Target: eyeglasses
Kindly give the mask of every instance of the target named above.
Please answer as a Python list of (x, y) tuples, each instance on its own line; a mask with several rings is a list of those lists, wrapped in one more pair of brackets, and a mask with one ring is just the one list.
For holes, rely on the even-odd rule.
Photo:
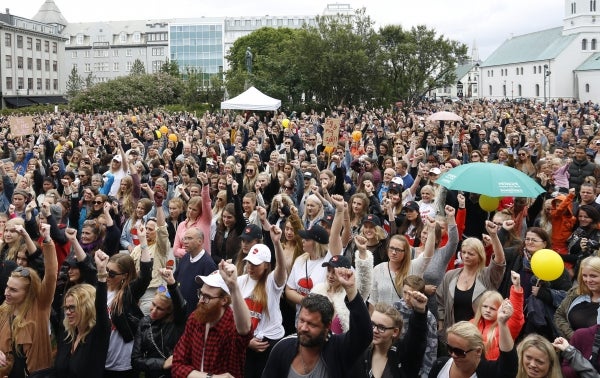
[(475, 350), (475, 348), (471, 349), (470, 349), (466, 351), (462, 349), (454, 347), (446, 343), (446, 347), (449, 354), (452, 355), (457, 358), (465, 358), (467, 354), (468, 353)]
[(93, 201), (93, 204), (98, 205), (98, 204), (102, 204), (105, 202), (103, 201)]
[(284, 186), (285, 190), (293, 190), (293, 187), (291, 186)]
[(394, 145), (399, 146), (403, 145), (401, 144), (403, 143), (394, 143)]
[(254, 170), (248, 169), (247, 168), (246, 173), (254, 173)]
[(532, 238), (526, 238), (523, 240), (527, 243), (531, 242), (532, 243), (538, 243), (543, 241), (538, 239)]
[(108, 269), (107, 268), (107, 273), (110, 278), (114, 278), (118, 276), (128, 274), (126, 273), (121, 273)]
[(388, 246), (388, 250), (393, 253), (405, 253), (405, 249), (401, 248), (394, 247), (390, 246), (389, 248)]
[(74, 305), (66, 305), (62, 307), (65, 313), (69, 312), (71, 313), (76, 311), (77, 307)]
[(212, 300), (221, 298), (224, 296), (211, 296), (207, 294), (201, 292), (201, 289), (198, 289), (197, 294), (198, 298), (200, 303), (207, 304)]
[(84, 174), (81, 174), (77, 176), (80, 178), (82, 178), (88, 176)]
[(395, 328), (397, 327), (387, 327), (383, 325), (372, 322), (371, 321), (371, 325), (374, 331), (376, 330), (381, 333), (386, 332), (384, 331), (390, 330)]
[(526, 156), (526, 154), (524, 153), (520, 153), (517, 155), (522, 156)]
[(310, 141), (313, 142), (311, 141), (316, 141), (316, 139), (309, 139), (309, 141)]
[(161, 285), (157, 287), (157, 292), (163, 294), (168, 298), (169, 298), (170, 300), (171, 296), (169, 292), (168, 289), (165, 285)]
[(18, 274), (22, 277), (30, 277), (30, 271), (29, 269), (25, 267), (20, 266), (13, 270), (13, 273), (17, 273)]

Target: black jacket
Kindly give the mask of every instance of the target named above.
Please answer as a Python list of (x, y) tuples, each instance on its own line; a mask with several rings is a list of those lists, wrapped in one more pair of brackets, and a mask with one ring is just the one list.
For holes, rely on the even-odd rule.
[(140, 322), (134, 341), (132, 353), (132, 367), (138, 372), (144, 372), (146, 378), (171, 377), (170, 369), (163, 369), (164, 362), (168, 357), (172, 355), (176, 344), (184, 330), (186, 321), (186, 303), (179, 289), (177, 284), (168, 286), (169, 294), (172, 299), (173, 317), (172, 322), (164, 319), (152, 321), (150, 316), (145, 316)]
[[(427, 325), (427, 314), (413, 311), (409, 321), (409, 325), (405, 337), (400, 340), (392, 346), (388, 352), (388, 360), (382, 378), (405, 378), (418, 377), (426, 347)], [(351, 377), (356, 378), (366, 378), (370, 377), (372, 354), (372, 347), (369, 347), (363, 354), (362, 358), (358, 360), (353, 369)]]
[[(476, 369), (476, 373), (477, 377), (494, 378), (511, 378), (516, 377), (519, 360), (516, 351), (514, 347), (510, 352), (500, 352), (500, 356), (498, 360), (494, 361), (489, 361), (482, 357)], [(449, 357), (442, 357), (435, 361), (429, 374), (429, 378), (436, 378), (444, 365), (448, 361)]]
[(123, 295), (122, 304), (122, 312), (118, 315), (113, 308), (110, 317), (114, 326), (126, 343), (133, 340), (139, 324), (139, 320), (144, 316), (138, 305), (139, 300), (143, 295), (150, 284), (153, 264), (152, 260), (149, 262), (140, 262), (140, 274), (138, 278), (130, 282)]

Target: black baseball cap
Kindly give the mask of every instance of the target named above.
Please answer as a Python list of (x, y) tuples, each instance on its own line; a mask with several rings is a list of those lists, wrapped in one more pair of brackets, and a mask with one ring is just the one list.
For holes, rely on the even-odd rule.
[(335, 255), (337, 256), (332, 256), (330, 260), (326, 262), (322, 263), (322, 267), (328, 267), (337, 268), (341, 267), (349, 269), (351, 268), (351, 264), (349, 260), (345, 256), (341, 255)]
[(315, 224), (310, 229), (306, 230), (299, 230), (298, 233), (300, 237), (304, 239), (313, 240), (320, 244), (329, 244), (329, 235), (327, 231), (322, 226)]
[(240, 238), (246, 241), (249, 241), (258, 239), (262, 239), (263, 235), (262, 232), (262, 228), (254, 224), (253, 224), (246, 226)]
[(408, 210), (416, 211), (420, 211), (420, 207), (418, 203), (414, 201), (408, 201), (404, 206), (405, 209)]
[(320, 220), (321, 224), (325, 223), (328, 227), (331, 227), (333, 222), (334, 216), (330, 214), (326, 215)]

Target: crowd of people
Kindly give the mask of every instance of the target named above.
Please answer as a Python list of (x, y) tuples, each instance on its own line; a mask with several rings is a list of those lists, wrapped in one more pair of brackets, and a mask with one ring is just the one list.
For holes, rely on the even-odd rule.
[[(428, 103), (384, 109), (340, 107), (327, 113), (174, 114), (137, 108), (127, 113), (111, 112), (37, 114), (31, 135), (13, 135), (8, 118), (0, 118), (0, 375), (10, 377), (421, 377), (600, 377), (600, 110), (596, 104), (557, 100), (547, 104), (476, 101), (450, 104)], [(479, 207), (479, 194), (449, 190), (436, 182), (442, 174), (458, 166), (477, 162), (510, 166), (527, 174), (546, 191), (536, 198), (503, 198), (491, 214)], [(549, 282), (536, 277), (530, 264), (534, 253), (551, 248), (564, 257), (563, 275)], [(461, 122), (428, 121), (427, 116), (445, 109), (462, 116)], [(324, 126), (328, 117), (340, 120), (338, 140), (324, 139)]]

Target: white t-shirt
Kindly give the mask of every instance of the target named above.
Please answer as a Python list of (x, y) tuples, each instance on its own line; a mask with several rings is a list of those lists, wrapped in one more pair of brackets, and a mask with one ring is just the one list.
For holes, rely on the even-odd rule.
[[(310, 260), (309, 255), (306, 253), (298, 258), (295, 261), (287, 281), (287, 286), (304, 296), (308, 295), (313, 287), (317, 284), (326, 281), (327, 267), (323, 267), (322, 264), (330, 260), (332, 256), (329, 250), (324, 257), (316, 260)], [(300, 305), (297, 305), (297, 313), (300, 309)]]
[(285, 287), (285, 283), (279, 288), (274, 279), (274, 272), (270, 272), (267, 278), (266, 283), (268, 314), (260, 308), (254, 306), (260, 306), (251, 299), (252, 293), (258, 281), (251, 279), (247, 273), (237, 278), (237, 282), (243, 297), (248, 305), (251, 313), (251, 319), (253, 327), (256, 327), (254, 331), (254, 336), (259, 339), (265, 337), (272, 340), (278, 340), (284, 336), (284, 329), (282, 323), (282, 316), (279, 305), (282, 292)]
[(121, 168), (116, 172), (110, 172), (113, 174), (114, 180), (112, 184), (111, 188), (109, 192), (109, 196), (116, 196), (120, 186), (121, 179), (126, 176), (125, 171)]

